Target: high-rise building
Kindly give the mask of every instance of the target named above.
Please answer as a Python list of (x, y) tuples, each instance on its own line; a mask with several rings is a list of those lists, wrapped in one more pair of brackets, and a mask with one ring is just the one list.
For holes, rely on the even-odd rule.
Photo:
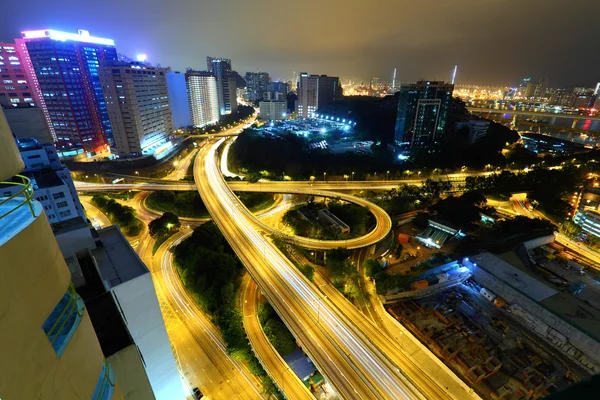
[(549, 78), (541, 78), (535, 88), (534, 95), (534, 97), (539, 98), (543, 98), (547, 96), (547, 91), (549, 87)]
[(246, 84), (246, 96), (247, 100), (252, 101), (256, 101), (264, 98), (264, 93), (268, 90), (267, 87), (270, 82), (270, 78), (268, 73), (264, 72), (247, 72), (245, 76)]
[(226, 58), (214, 57), (209, 56), (207, 59), (207, 64), (208, 70), (216, 79), (218, 94), (219, 114), (223, 115), (235, 112), (237, 111), (237, 98), (236, 81), (232, 74), (231, 60)]
[(438, 143), (445, 129), (448, 110), (454, 86), (441, 81), (419, 81), (415, 83), (402, 84), (399, 93), (398, 109), (394, 139), (398, 145), (407, 144), (412, 147), (419, 146), (425, 146)]
[(176, 129), (186, 128), (192, 125), (192, 122), (190, 116), (190, 109), (188, 99), (185, 74), (178, 71), (171, 71), (166, 74), (168, 91), (173, 123)]
[(21, 54), (17, 45), (13, 43), (0, 43), (0, 95), (5, 94), (11, 105), (15, 106), (22, 103), (39, 106), (39, 102), (38, 91), (35, 90), (34, 84)]
[(282, 120), (286, 118), (287, 114), (287, 101), (274, 101), (263, 101), (259, 102), (259, 107), (260, 111), (259, 114), (259, 118), (263, 120)]
[(277, 93), (281, 93), (285, 99), (288, 92), (288, 83), (283, 81), (272, 81), (274, 82), (270, 82), (267, 86), (267, 91), (270, 92)]
[(167, 142), (174, 129), (169, 100), (166, 76), (167, 69), (150, 66), (139, 62), (128, 62), (109, 60), (100, 60), (100, 80), (113, 133), (115, 147), (119, 157), (136, 157), (153, 154), (160, 146)]
[(337, 100), (341, 99), (342, 95), (342, 90), (338, 77), (330, 77), (326, 75), (313, 75), (306, 73), (301, 73), (298, 88), (298, 98), (296, 102), (296, 110), (299, 117), (308, 118), (321, 107), (323, 107)]
[(99, 77), (99, 64), (101, 60), (117, 60), (117, 54), (113, 40), (90, 36), (89, 32), (81, 30), (76, 33), (70, 33), (51, 30), (22, 31), (24, 47), (36, 76), (42, 95), (44, 104), (40, 105), (49, 119), (51, 128), (54, 132), (59, 150), (75, 148), (82, 148), (89, 152), (96, 152), (108, 150), (107, 144), (113, 145), (112, 130)]
[(54, 398), (59, 399), (124, 399), (121, 387), (115, 375), (112, 363), (106, 359), (93, 328), (88, 311), (71, 283), (71, 276), (44, 213), (42, 204), (33, 198), (33, 191), (27, 178), (17, 177), (24, 165), (3, 113), (0, 108), (0, 181), (12, 180), (12, 186), (19, 186), (21, 190), (16, 197), (0, 199), (0, 270), (2, 276), (0, 283), (0, 340), (0, 384), (3, 398), (10, 399)]
[(530, 77), (522, 79), (520, 83), (516, 93), (517, 97), (527, 97), (526, 95), (528, 86), (531, 82), (531, 78)]
[(185, 76), (186, 81), (189, 107), (192, 123), (195, 127), (200, 127), (218, 122), (219, 118), (219, 108), (217, 83), (216, 79), (210, 72), (204, 71), (199, 71), (187, 70)]

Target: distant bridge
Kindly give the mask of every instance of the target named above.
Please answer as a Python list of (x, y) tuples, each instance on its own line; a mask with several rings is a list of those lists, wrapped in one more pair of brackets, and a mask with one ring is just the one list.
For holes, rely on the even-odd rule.
[(485, 108), (475, 107), (466, 107), (469, 112), (486, 113), (503, 114), (508, 113), (512, 115), (522, 115), (540, 117), (556, 117), (572, 119), (578, 120), (580, 119), (600, 121), (600, 115), (592, 116), (560, 113), (544, 112), (527, 111), (509, 110), (505, 110)]

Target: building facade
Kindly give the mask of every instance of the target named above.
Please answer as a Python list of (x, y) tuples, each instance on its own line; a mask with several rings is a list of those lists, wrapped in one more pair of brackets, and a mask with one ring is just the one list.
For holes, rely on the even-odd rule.
[(245, 76), (246, 84), (246, 100), (253, 102), (264, 98), (264, 93), (268, 90), (268, 86), (270, 82), (270, 78), (268, 73), (264, 72), (247, 72)]
[(114, 137), (114, 146), (119, 157), (126, 158), (153, 154), (155, 150), (168, 141), (174, 130), (169, 99), (166, 76), (167, 69), (150, 66), (137, 62), (130, 63), (126, 62), (109, 60), (101, 60), (100, 65), (100, 77), (107, 109)]
[(113, 144), (112, 129), (99, 76), (99, 64), (101, 60), (117, 60), (117, 53), (112, 40), (90, 36), (89, 32), (81, 30), (76, 33), (70, 33), (51, 30), (22, 31), (24, 44), (42, 94), (43, 102), (40, 106), (48, 116), (59, 149), (83, 148), (87, 152), (93, 153), (109, 150), (108, 146)]
[(237, 88), (235, 79), (232, 75), (231, 59), (207, 56), (207, 69), (216, 79), (218, 97), (219, 111), (220, 115), (223, 115), (233, 113), (237, 111)]
[(169, 71), (166, 75), (169, 99), (171, 107), (172, 118), (175, 129), (186, 128), (192, 125), (190, 114), (186, 84), (185, 74), (178, 71)]
[(218, 122), (219, 118), (219, 109), (217, 83), (215, 77), (209, 72), (188, 70), (185, 75), (187, 90), (189, 108), (192, 124), (196, 127), (201, 127)]
[(296, 102), (296, 110), (299, 117), (308, 118), (320, 108), (342, 98), (342, 89), (338, 77), (330, 77), (326, 75), (311, 75), (307, 73), (301, 73), (298, 88), (298, 98)]
[(0, 95), (5, 94), (11, 105), (16, 106), (20, 104), (35, 105), (39, 105), (38, 91), (35, 89), (33, 80), (32, 80), (23, 57), (17, 45), (13, 43), (0, 43)]
[(284, 120), (287, 115), (287, 101), (260, 101), (259, 104), (260, 113), (259, 111), (259, 118), (263, 120)]
[[(59, 256), (60, 250), (47, 220), (43, 215), (43, 206), (34, 199), (26, 179), (15, 177), (22, 185), (20, 195), (10, 200), (0, 200), (0, 264), (0, 272), (3, 277), (0, 283), (0, 316), (0, 353), (0, 384), (3, 398), (28, 399), (120, 399), (124, 398), (110, 362), (105, 358), (97, 338), (87, 310), (71, 283), (71, 276), (63, 258)], [(0, 181), (11, 179), (23, 169), (24, 165), (3, 113), (0, 109)]]
[(445, 130), (448, 110), (454, 85), (438, 81), (419, 81), (415, 83), (402, 84), (399, 91), (398, 108), (394, 138), (397, 145), (408, 145), (412, 147), (432, 145), (438, 143)]

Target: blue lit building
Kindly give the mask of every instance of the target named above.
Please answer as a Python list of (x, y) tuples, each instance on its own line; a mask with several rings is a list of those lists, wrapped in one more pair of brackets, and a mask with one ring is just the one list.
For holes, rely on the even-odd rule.
[(438, 143), (445, 130), (447, 115), (454, 85), (438, 81), (419, 81), (415, 83), (404, 84), (400, 87), (397, 118), (396, 122), (394, 139), (397, 145), (407, 145), (411, 147), (427, 146)]
[(171, 71), (166, 74), (168, 93), (171, 106), (172, 118), (175, 129), (186, 128), (192, 125), (188, 100), (188, 95), (187, 91), (185, 74), (178, 71)]
[(44, 101), (44, 107), (56, 136), (58, 150), (81, 148), (91, 153), (108, 150), (108, 145), (113, 145), (113, 135), (99, 76), (99, 64), (101, 60), (117, 60), (117, 53), (113, 40), (90, 36), (88, 31), (80, 30), (76, 34), (51, 30), (22, 31), (23, 38), (31, 65), (35, 72)]

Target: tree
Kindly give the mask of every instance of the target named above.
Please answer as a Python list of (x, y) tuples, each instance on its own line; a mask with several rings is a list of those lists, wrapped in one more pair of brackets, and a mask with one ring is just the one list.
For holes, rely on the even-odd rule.
[(162, 236), (175, 231), (179, 230), (181, 225), (178, 216), (170, 212), (165, 212), (162, 216), (157, 218), (153, 220), (148, 224), (150, 236), (154, 238)]
[(382, 271), (382, 270), (381, 266), (377, 260), (369, 259), (371, 260), (366, 260), (363, 265), (363, 266), (365, 270), (365, 274), (368, 278), (372, 278), (373, 277), (378, 273)]
[(305, 264), (307, 265), (300, 266), (298, 267), (299, 269), (306, 277), (309, 281), (313, 282), (314, 278), (314, 269), (311, 265)]
[(422, 191), (431, 201), (435, 201), (439, 199), (441, 194), (447, 192), (452, 188), (452, 184), (448, 181), (436, 180), (431, 179), (427, 179), (422, 187)]

